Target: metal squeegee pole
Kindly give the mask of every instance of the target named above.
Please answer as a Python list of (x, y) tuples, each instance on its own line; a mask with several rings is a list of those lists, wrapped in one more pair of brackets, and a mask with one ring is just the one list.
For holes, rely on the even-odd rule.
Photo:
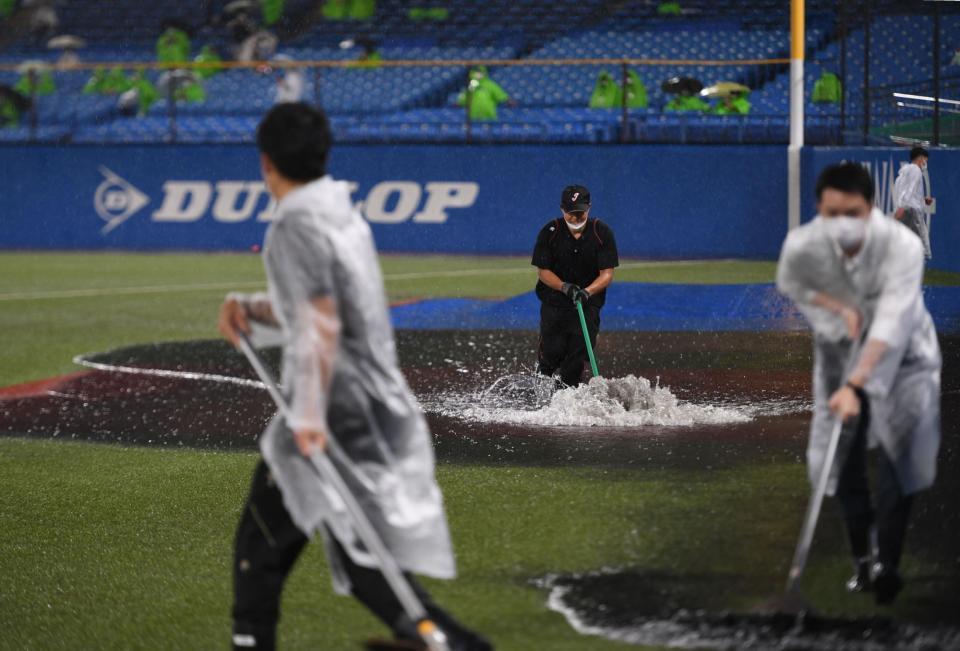
[[(384, 576), (408, 617), (416, 624), (428, 619), (428, 613), (407, 580), (399, 566), (327, 454), (317, 452), (309, 458), (320, 477), (330, 485), (344, 502), (360, 540), (378, 561)], [(284, 417), (289, 414), (289, 407), (272, 374), (266, 367), (247, 335), (241, 331), (239, 341), (240, 347)], [(423, 636), (431, 651), (447, 651), (446, 645), (439, 645)], [(330, 447), (330, 452), (342, 463), (351, 463), (336, 447)]]
[[(823, 465), (808, 506), (804, 522), (791, 565), (786, 586), (786, 593), (798, 593), (802, 576), (805, 570), (812, 542), (827, 489), (831, 472), (834, 464), (844, 423), (838, 418), (834, 417), (834, 423)], [(842, 378), (845, 383), (859, 355), (860, 347), (856, 341), (852, 345)]]

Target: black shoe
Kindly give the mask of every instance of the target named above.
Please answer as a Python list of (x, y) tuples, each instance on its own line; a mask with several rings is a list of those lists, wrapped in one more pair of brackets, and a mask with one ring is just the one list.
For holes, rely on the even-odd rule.
[(871, 562), (869, 558), (855, 560), (855, 566), (856, 572), (846, 583), (846, 590), (851, 593), (861, 593), (873, 591), (873, 582), (871, 574)]
[(872, 577), (875, 600), (878, 605), (887, 605), (893, 603), (897, 596), (905, 585), (896, 568), (880, 563), (876, 563), (873, 567)]

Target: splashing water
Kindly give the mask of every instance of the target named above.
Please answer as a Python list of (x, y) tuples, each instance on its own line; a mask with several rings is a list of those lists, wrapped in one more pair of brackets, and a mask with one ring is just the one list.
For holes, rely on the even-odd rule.
[(491, 422), (548, 426), (602, 426), (625, 427), (660, 426), (689, 426), (701, 424), (725, 424), (747, 422), (753, 418), (748, 411), (740, 408), (697, 404), (681, 401), (666, 387), (654, 385), (646, 378), (630, 375), (620, 378), (593, 377), (587, 384), (555, 390), (553, 379), (531, 374), (517, 374), (500, 378), (482, 393), (466, 396), (444, 395), (424, 401), (424, 407), (429, 411), (474, 422)]

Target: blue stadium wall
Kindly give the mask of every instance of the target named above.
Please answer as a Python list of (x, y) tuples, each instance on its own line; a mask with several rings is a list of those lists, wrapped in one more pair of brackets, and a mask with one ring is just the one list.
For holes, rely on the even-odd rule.
[[(354, 198), (369, 221), (383, 251), (502, 254), (528, 254), (540, 225), (558, 214), (559, 191), (567, 183), (582, 183), (592, 189), (594, 213), (614, 226), (622, 256), (651, 258), (775, 258), (786, 231), (786, 150), (780, 146), (342, 146), (335, 149), (330, 166), (332, 174), (355, 184)], [(247, 250), (260, 242), (272, 211), (260, 179), (256, 151), (250, 146), (155, 145), (102, 147), (42, 146), (0, 148), (0, 248), (70, 250)], [(947, 213), (960, 202), (960, 153), (935, 151), (931, 164), (941, 213), (934, 219), (934, 250), (936, 266), (960, 270), (960, 261), (947, 255), (960, 244), (960, 227)], [(863, 160), (881, 168), (904, 157), (901, 149), (809, 149), (804, 152), (804, 215), (811, 215), (813, 178), (821, 165), (841, 159)]]

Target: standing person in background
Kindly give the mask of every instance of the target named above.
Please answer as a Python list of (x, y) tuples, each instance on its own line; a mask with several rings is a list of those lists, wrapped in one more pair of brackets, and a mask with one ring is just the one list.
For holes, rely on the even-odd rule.
[(589, 108), (605, 109), (616, 108), (620, 108), (622, 103), (622, 92), (619, 85), (614, 82), (610, 74), (605, 70), (599, 74), (589, 101)]
[(464, 107), (469, 101), (469, 111), (470, 119), (476, 121), (494, 121), (498, 119), (498, 106), (503, 103), (514, 104), (503, 88), (489, 77), (486, 66), (481, 65), (474, 68), (470, 71), (470, 79), (468, 88), (457, 97), (457, 104)]
[[(897, 222), (886, 218), (873, 204), (875, 183), (866, 169), (853, 162), (824, 168), (816, 184), (818, 218), (791, 231), (784, 243), (777, 270), (777, 289), (795, 302), (814, 331), (813, 411), (807, 455), (809, 477), (813, 483), (820, 477), (836, 418), (849, 426), (841, 436), (827, 491), (837, 497), (844, 517), (856, 573), (846, 584), (849, 592), (873, 592), (877, 604), (891, 604), (904, 585), (899, 570), (913, 496), (934, 484), (940, 438), (940, 388), (941, 356), (933, 321), (923, 301), (922, 285), (924, 263), (921, 243)], [(868, 451), (877, 450), (877, 490), (872, 500), (868, 480)], [(877, 540), (876, 557), (872, 539)]]
[(627, 71), (627, 80), (623, 92), (625, 96), (625, 102), (628, 108), (647, 108), (649, 103), (647, 88), (637, 73), (633, 69)]
[(905, 225), (919, 237), (923, 243), (925, 256), (928, 259), (932, 258), (928, 229), (925, 215), (926, 207), (933, 203), (933, 199), (925, 196), (924, 187), (924, 171), (927, 167), (930, 153), (922, 147), (914, 147), (910, 152), (910, 162), (902, 166), (894, 185), (895, 218)]
[(538, 235), (531, 263), (539, 269), (536, 293), (541, 302), (540, 338), (537, 370), (544, 376), (558, 375), (561, 382), (568, 386), (579, 386), (588, 363), (588, 355), (576, 304), (582, 304), (591, 342), (595, 346), (600, 324), (600, 311), (605, 302), (607, 287), (612, 283), (615, 267), (620, 265), (613, 231), (603, 222), (589, 217), (591, 202), (589, 190), (581, 185), (569, 185), (563, 191), (561, 197), (562, 216), (547, 223)]

